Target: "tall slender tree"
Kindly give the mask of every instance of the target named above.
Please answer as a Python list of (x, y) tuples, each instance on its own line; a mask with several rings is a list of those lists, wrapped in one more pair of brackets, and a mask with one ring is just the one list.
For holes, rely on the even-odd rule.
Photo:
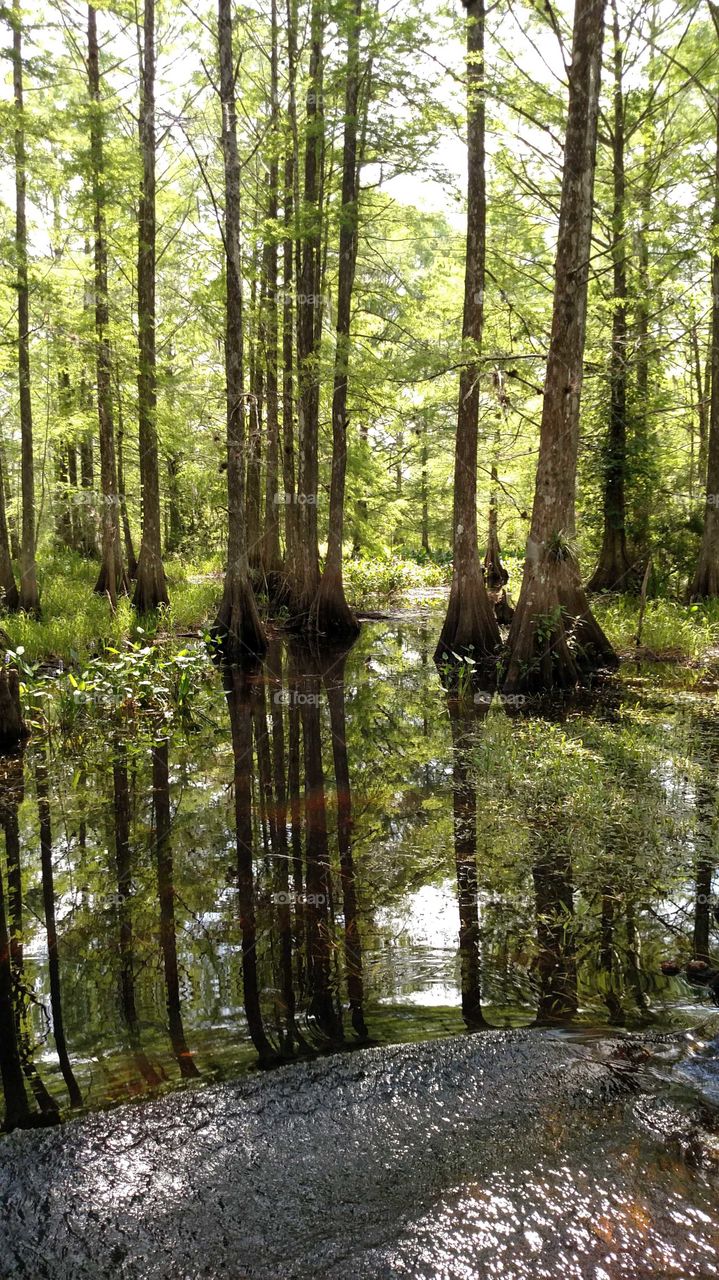
[(111, 379), (107, 258), (105, 219), (105, 175), (103, 129), (103, 110), (100, 91), (99, 53), (95, 6), (88, 4), (88, 80), (90, 100), (90, 156), (94, 235), (94, 286), (96, 353), (96, 381), (102, 492), (102, 563), (95, 590), (108, 596), (112, 605), (116, 603), (118, 592), (127, 591), (128, 584), (123, 562), (121, 542)]
[(534, 688), (548, 690), (575, 685), (584, 670), (615, 661), (613, 650), (591, 612), (581, 581), (574, 548), (576, 476), (592, 221), (593, 193), (605, 0), (576, 0), (557, 251), (556, 255), (552, 328), (546, 373), (534, 502), (521, 591), (509, 636), (505, 689)]
[(278, 500), (279, 458), (278, 319), (277, 285), (278, 265), (277, 219), (278, 215), (279, 161), (278, 24), (276, 0), (271, 1), (270, 99), (270, 149), (267, 185), (268, 196), (267, 221), (263, 251), (263, 272), (265, 283), (266, 418), (267, 441), (265, 487), (265, 519), (262, 552), (262, 564), (269, 597), (277, 603), (283, 599), (285, 591), (280, 542), (280, 517), (281, 505)]
[(613, 64), (614, 78), (611, 138), (613, 193), (611, 237), (613, 300), (610, 365), (609, 427), (604, 448), (603, 509), (603, 536), (598, 563), (587, 585), (588, 590), (625, 590), (629, 587), (632, 565), (627, 549), (626, 526), (627, 416), (628, 344), (627, 305), (627, 269), (628, 249), (626, 215), (624, 64), (624, 47), (619, 22), (617, 0), (612, 0)]
[(331, 637), (344, 638), (358, 633), (358, 623), (345, 598), (342, 569), (345, 491), (347, 460), (347, 408), (350, 348), (351, 307), (357, 257), (359, 178), (357, 157), (358, 113), (360, 86), (360, 27), (362, 8), (361, 0), (351, 0), (348, 16), (348, 24), (345, 85), (342, 196), (340, 220), (337, 318), (332, 407), (332, 463), (327, 553), (323, 573), (310, 613), (310, 629)]
[(454, 470), (453, 569), (448, 607), (434, 658), (439, 661), (450, 655), (488, 657), (495, 653), (500, 643), (499, 630), (484, 582), (477, 541), (477, 457), (480, 384), (480, 354), (483, 330), (486, 240), (484, 0), (464, 0), (466, 9), (467, 147), (468, 171), (466, 252), (463, 320), (463, 363), (460, 379)]
[(15, 578), (12, 562), (5, 494), (5, 481), (2, 451), (0, 451), (0, 589), (2, 606), (6, 611), (15, 612), (20, 606), (20, 598)]
[(225, 199), (224, 239), (226, 280), (225, 368), (226, 372), (227, 418), (228, 550), (223, 595), (214, 629), (227, 660), (237, 661), (249, 655), (260, 655), (266, 651), (267, 641), (258, 612), (250, 578), (245, 521), (245, 418), (243, 376), (243, 324), (240, 234), (240, 167), (237, 134), (231, 0), (218, 0), (218, 29)]
[(169, 602), (161, 551), (161, 520), (157, 426), (156, 353), (156, 192), (155, 71), (155, 0), (145, 0), (144, 7), (141, 65), (140, 140), (142, 175), (138, 225), (138, 327), (139, 349), (138, 398), (142, 531), (133, 604), (139, 612), (149, 611)]
[(20, 556), (20, 607), (30, 613), (39, 614), (39, 604), (35, 552), (35, 499), (32, 408), (31, 395), (29, 298), (26, 202), (26, 156), (23, 87), (22, 23), (19, 0), (13, 0), (12, 13), (13, 39), (14, 138), (16, 210), (15, 239), (18, 330), (18, 364), (21, 440), (21, 470), (22, 526)]
[(322, 272), (322, 176), (324, 141), (323, 73), (324, 65), (324, 17), (322, 0), (312, 0), (310, 19), (310, 55), (305, 120), (304, 172), (302, 208), (302, 233), (297, 293), (298, 460), (297, 496), (298, 512), (297, 580), (294, 586), (298, 619), (304, 623), (320, 581), (317, 509), (318, 496), (319, 348), (322, 307), (321, 286)]
[[(698, 561), (690, 589), (691, 599), (698, 600), (719, 596), (719, 93), (716, 102), (716, 137), (714, 183), (714, 201), (712, 223), (712, 257), (711, 262), (712, 306), (711, 311), (709, 424), (704, 523)], [(719, 6), (710, 2), (710, 9), (716, 32), (719, 37)]]

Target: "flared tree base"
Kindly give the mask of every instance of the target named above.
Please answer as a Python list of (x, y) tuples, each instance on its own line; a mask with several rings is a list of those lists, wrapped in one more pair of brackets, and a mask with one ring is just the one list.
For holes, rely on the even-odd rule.
[(0, 602), (4, 611), (11, 613), (19, 612), (20, 606), (20, 595), (11, 570), (0, 586)]
[(486, 590), (478, 558), (466, 568), (455, 568), (453, 575), (447, 612), (434, 655), (435, 662), (451, 662), (470, 657), (475, 660), (495, 658), (502, 642), (492, 603)]
[(293, 599), (290, 581), (284, 568), (280, 566), (267, 570), (265, 577), (265, 588), (268, 602), (272, 609), (290, 609)]
[[(130, 596), (130, 579), (123, 565), (116, 575), (115, 591), (117, 596), (122, 595)], [(108, 591), (109, 575), (107, 567), (103, 560), (94, 589), (95, 593), (101, 595), (107, 595)]]
[(23, 719), (19, 688), (19, 676), (16, 669), (3, 664), (0, 668), (0, 751), (12, 750), (28, 736), (28, 730)]
[(500, 626), (510, 626), (513, 620), (515, 611), (507, 596), (506, 590), (501, 589), (498, 593), (494, 602), (494, 609), (496, 620)]
[(715, 558), (706, 557), (702, 555), (691, 585), (689, 595), (690, 602), (698, 602), (719, 597), (719, 556)]
[(576, 562), (570, 557), (559, 559), (545, 558), (540, 562), (526, 564), (521, 593), (509, 635), (503, 689), (505, 693), (525, 692), (548, 693), (568, 690), (577, 686), (585, 676), (599, 669), (616, 667), (618, 660), (610, 643), (592, 613), (585, 593), (581, 586)]
[(267, 650), (268, 642), (258, 611), (249, 576), (237, 570), (228, 570), (225, 579), (223, 596), (211, 634), (218, 645), (225, 661), (229, 663), (240, 663), (249, 658), (262, 657)]
[(588, 592), (635, 591), (639, 584), (638, 568), (630, 561), (623, 536), (617, 535), (613, 537), (605, 537), (598, 563), (586, 586)]
[(355, 616), (346, 601), (341, 573), (324, 570), (318, 590), (307, 616), (307, 631), (319, 639), (325, 638), (329, 643), (334, 644), (351, 641), (359, 634), (360, 626)]
[(162, 559), (142, 545), (137, 566), (136, 581), (132, 604), (136, 612), (141, 614), (150, 613), (170, 603)]

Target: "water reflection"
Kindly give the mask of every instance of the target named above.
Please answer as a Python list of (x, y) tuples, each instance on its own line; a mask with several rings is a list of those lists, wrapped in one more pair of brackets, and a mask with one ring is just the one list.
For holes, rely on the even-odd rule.
[(216, 670), (208, 660), (183, 712), (126, 697), (113, 716), (92, 707), (61, 729), (36, 730), (24, 754), (1, 760), (0, 811), (5, 851), (0, 870), (0, 1057), (7, 1126), (52, 1120), (70, 1107), (91, 1106), (161, 1087), (365, 1043), (508, 1025), (692, 1025), (711, 1011), (717, 978), (716, 909), (718, 728), (714, 693), (649, 693), (630, 676), (610, 696), (545, 716), (443, 684), (430, 659), (433, 627), (404, 621), (401, 627), (368, 627), (352, 650), (321, 654), (275, 638), (262, 668)]

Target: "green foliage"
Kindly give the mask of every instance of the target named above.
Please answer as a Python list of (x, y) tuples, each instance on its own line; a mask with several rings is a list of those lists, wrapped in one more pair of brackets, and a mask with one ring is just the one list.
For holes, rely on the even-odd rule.
[[(703, 604), (683, 605), (676, 602), (656, 599), (647, 602), (642, 629), (642, 649), (658, 657), (679, 658), (698, 660), (714, 656), (719, 642), (719, 605), (716, 601)], [(625, 653), (634, 652), (639, 618), (639, 603), (636, 598), (625, 596), (612, 596), (595, 600), (595, 614), (618, 652)]]
[[(138, 620), (126, 598), (119, 598), (116, 612), (112, 612), (108, 600), (95, 594), (93, 589), (98, 566), (70, 553), (57, 553), (40, 561), (40, 578), (43, 610), (41, 620), (37, 621), (25, 614), (5, 614), (0, 616), (0, 623), (12, 650), (22, 648), (27, 661), (74, 664), (81, 664), (110, 646), (118, 647), (139, 634)], [(191, 580), (185, 570), (171, 565), (169, 577), (172, 588), (171, 605), (145, 626), (153, 633), (194, 629), (205, 625), (220, 593), (221, 585), (216, 578), (199, 575), (200, 581)]]
[(408, 592), (419, 593), (423, 590), (433, 594), (438, 587), (446, 584), (451, 578), (451, 566), (393, 558), (381, 559), (358, 558), (345, 560), (343, 572), (347, 597), (356, 607), (367, 607), (400, 601)]

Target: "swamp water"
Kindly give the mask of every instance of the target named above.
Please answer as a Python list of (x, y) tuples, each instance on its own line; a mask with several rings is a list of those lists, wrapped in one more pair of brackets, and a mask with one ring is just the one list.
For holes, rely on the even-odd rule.
[[(641, 1070), (647, 1097), (698, 1108), (709, 1136), (719, 1098), (719, 997), (710, 976), (719, 960), (719, 906), (712, 885), (719, 854), (719, 718), (715, 686), (707, 672), (628, 666), (600, 692), (549, 710), (496, 699), (469, 677), (449, 699), (433, 661), (435, 618), (369, 623), (349, 653), (322, 657), (276, 640), (260, 671), (220, 673), (200, 648), (141, 647), (80, 677), (27, 675), (36, 728), (25, 751), (0, 766), (0, 820), (4, 833), (0, 922), (0, 1054), (9, 1128), (166, 1092), (179, 1117), (202, 1087), (242, 1077), (272, 1082), (255, 1069), (289, 1062), (276, 1079), (341, 1050), (349, 1064), (384, 1052), (370, 1047), (432, 1040), (466, 1031), (521, 1029), (592, 1059), (632, 1032), (649, 1032), (649, 1058)], [(559, 1137), (562, 1116), (544, 1117), (530, 1158), (521, 1138), (522, 1115), (513, 1115), (514, 1146), (494, 1161), (490, 1195), (476, 1163), (445, 1178), (412, 1213), (398, 1205), (395, 1239), (348, 1239), (345, 1260), (206, 1264), (167, 1275), (679, 1276), (719, 1274), (719, 1230), (711, 1139), (687, 1162), (690, 1140), (670, 1131), (666, 1143), (594, 1111), (578, 1145)], [(124, 1252), (87, 1270), (54, 1250), (55, 1263), (15, 1261), (1, 1277), (165, 1275)], [(0, 1206), (12, 1205), (13, 1151), (30, 1161), (55, 1132), (0, 1139)], [(398, 1154), (388, 1136), (387, 1169)]]

